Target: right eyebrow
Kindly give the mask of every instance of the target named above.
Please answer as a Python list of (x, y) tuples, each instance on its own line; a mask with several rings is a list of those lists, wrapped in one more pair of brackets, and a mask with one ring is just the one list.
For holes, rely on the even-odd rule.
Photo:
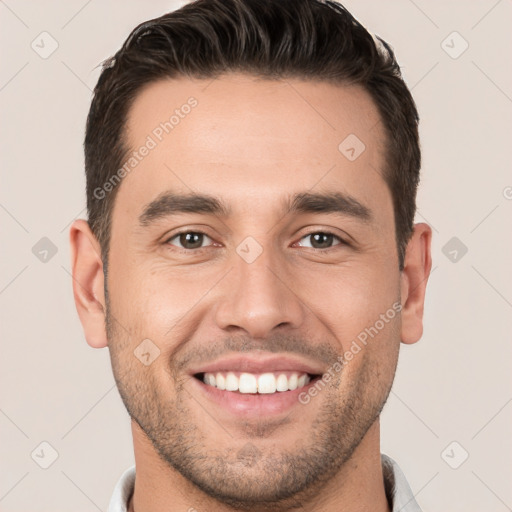
[(145, 206), (143, 211), (139, 218), (140, 225), (147, 226), (156, 221), (167, 216), (178, 213), (198, 213), (209, 214), (227, 218), (231, 212), (230, 208), (219, 199), (211, 195), (191, 193), (189, 194), (179, 194), (168, 191), (161, 194), (154, 200)]

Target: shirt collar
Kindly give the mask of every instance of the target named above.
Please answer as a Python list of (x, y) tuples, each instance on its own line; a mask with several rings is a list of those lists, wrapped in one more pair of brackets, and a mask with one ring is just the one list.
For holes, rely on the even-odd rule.
[(381, 458), (383, 473), (386, 495), (391, 506), (392, 512), (422, 512), (403, 473), (397, 463), (390, 457), (381, 453)]

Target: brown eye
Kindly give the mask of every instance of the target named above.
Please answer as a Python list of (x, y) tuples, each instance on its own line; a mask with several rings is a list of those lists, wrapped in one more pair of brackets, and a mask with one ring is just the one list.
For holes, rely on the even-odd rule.
[[(184, 249), (192, 250), (195, 249), (202, 248), (204, 243), (205, 239), (211, 241), (210, 237), (203, 233), (199, 232), (183, 232), (175, 235), (171, 238), (166, 241), (171, 245), (175, 245)], [(178, 244), (171, 242), (177, 238)]]
[(309, 239), (311, 240), (309, 244), (302, 245), (302, 246), (309, 247), (317, 249), (327, 249), (332, 247), (335, 239), (340, 242), (333, 245), (339, 245), (344, 242), (337, 236), (331, 233), (325, 232), (314, 232), (316, 233), (311, 233), (302, 238), (301, 240)]

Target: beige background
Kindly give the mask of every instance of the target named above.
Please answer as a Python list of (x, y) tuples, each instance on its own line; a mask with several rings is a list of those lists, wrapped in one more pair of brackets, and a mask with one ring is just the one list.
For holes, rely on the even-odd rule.
[[(433, 229), (433, 270), (427, 294), (424, 337), (418, 344), (402, 348), (396, 381), (382, 417), (382, 451), (398, 460), (423, 511), (501, 512), (512, 509), (511, 460), (512, 387), (511, 382), (512, 243), (511, 230), (512, 190), (510, 160), (512, 105), (512, 2), (508, 0), (449, 1), (395, 0), (387, 2), (352, 0), (345, 3), (362, 24), (392, 43), (420, 109), (423, 153), (423, 173), (417, 221), (428, 221)], [(84, 216), (85, 203), (82, 147), (84, 124), (100, 61), (115, 52), (135, 24), (180, 6), (172, 1), (73, 0), (68, 2), (0, 0), (0, 44), (1, 170), (0, 219), (2, 226), (2, 266), (0, 280), (0, 310), (2, 317), (0, 373), (0, 510), (6, 512), (106, 511), (115, 482), (133, 460), (129, 420), (114, 384), (107, 350), (93, 350), (86, 344), (72, 299), (67, 229), (74, 218)], [(59, 46), (46, 60), (30, 47), (34, 39), (40, 51), (51, 49), (52, 37)], [(59, 456), (47, 470), (37, 465), (51, 462), (52, 448)], [(467, 451), (469, 458), (457, 469), (450, 468), (460, 463)], [(453, 59), (468, 42), (467, 51)]]

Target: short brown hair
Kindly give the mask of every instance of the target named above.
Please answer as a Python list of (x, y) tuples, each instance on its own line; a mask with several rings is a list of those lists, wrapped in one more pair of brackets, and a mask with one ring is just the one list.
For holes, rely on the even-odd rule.
[(84, 147), (87, 188), (87, 202), (89, 225), (100, 243), (105, 266), (108, 259), (111, 217), (117, 186), (108, 194), (98, 194), (98, 190), (113, 177), (122, 166), (128, 150), (125, 139), (125, 126), (129, 110), (141, 88), (150, 82), (173, 77), (214, 78), (231, 71), (238, 71), (269, 79), (291, 78), (359, 85), (369, 93), (378, 108), (387, 138), (386, 164), (382, 174), (392, 194), (400, 271), (403, 267), (406, 246), (412, 234), (421, 159), (418, 132), (419, 116), (412, 96), (405, 83), (391, 47), (379, 37), (374, 38), (342, 5), (335, 2), (316, 0), (196, 0), (177, 10), (141, 24), (134, 29), (115, 56), (104, 61), (101, 75), (96, 86), (87, 121)]

